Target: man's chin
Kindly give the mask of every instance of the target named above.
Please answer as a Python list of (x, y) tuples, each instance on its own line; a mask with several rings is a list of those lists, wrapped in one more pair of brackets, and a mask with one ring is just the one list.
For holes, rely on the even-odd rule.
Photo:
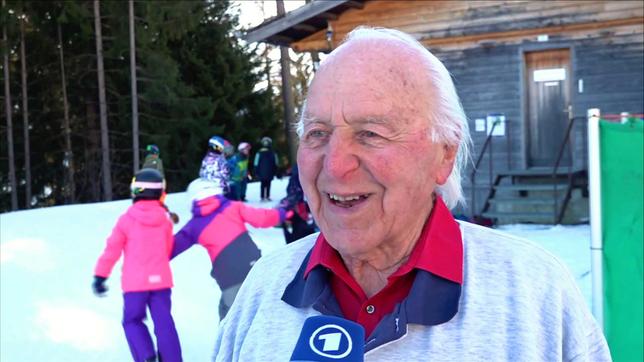
[(329, 225), (331, 229), (336, 229), (338, 233), (363, 233), (369, 230), (379, 219), (367, 208), (346, 209), (334, 207), (327, 207), (322, 210), (323, 219), (326, 220), (326, 225)]
[(359, 229), (344, 230), (335, 228), (335, 232), (328, 234), (321, 229), (328, 243), (344, 257), (359, 257), (369, 254), (375, 247), (379, 243), (374, 238), (371, 233), (367, 233), (367, 230), (357, 230)]
[(362, 238), (373, 229), (374, 221), (369, 222), (360, 218), (336, 218), (329, 220), (326, 224), (322, 222), (318, 224), (324, 235), (329, 237), (332, 235), (338, 240), (346, 239), (353, 240), (357, 238)]

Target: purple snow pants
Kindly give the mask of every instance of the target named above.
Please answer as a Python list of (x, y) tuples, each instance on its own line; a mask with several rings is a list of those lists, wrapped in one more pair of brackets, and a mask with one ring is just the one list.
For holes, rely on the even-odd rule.
[(147, 327), (143, 322), (146, 317), (146, 309), (149, 307), (154, 326), (154, 331), (156, 338), (160, 359), (164, 362), (178, 362), (182, 361), (179, 339), (171, 313), (171, 288), (158, 290), (134, 292), (128, 292), (124, 293), (123, 329), (133, 358), (135, 362), (141, 362), (156, 356), (154, 345)]

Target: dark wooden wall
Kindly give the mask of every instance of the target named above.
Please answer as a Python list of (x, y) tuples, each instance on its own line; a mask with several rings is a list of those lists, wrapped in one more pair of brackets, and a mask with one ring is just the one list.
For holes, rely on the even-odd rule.
[[(644, 114), (644, 35), (641, 31), (623, 34), (614, 34), (606, 33), (599, 37), (577, 41), (575, 46), (573, 68), (575, 83), (573, 91), (573, 98), (576, 114), (585, 115), (586, 110), (590, 108), (599, 108), (603, 114), (618, 114), (622, 112), (628, 112), (634, 114)], [(576, 157), (573, 164), (577, 167), (587, 167), (587, 140), (585, 136), (587, 131), (586, 122), (576, 122), (575, 127), (575, 135), (581, 135), (573, 139), (575, 153), (584, 157)], [(578, 79), (583, 79), (583, 93), (578, 92)]]
[[(360, 25), (393, 27), (413, 35), (445, 63), (452, 75), (470, 124), (473, 141), (473, 158), (477, 156), (486, 137), (486, 132), (475, 132), (475, 119), (484, 118), (490, 113), (504, 113), (506, 117), (506, 136), (493, 138), (493, 172), (510, 169), (522, 169), (526, 167), (526, 125), (524, 63), (524, 52), (562, 48), (570, 49), (572, 74), (570, 93), (574, 116), (585, 116), (588, 108), (600, 108), (603, 113), (644, 113), (644, 3), (640, 1), (574, 1), (368, 1), (362, 9), (347, 10), (337, 19), (330, 21), (333, 31), (333, 43), (336, 47), (346, 33)], [(573, 167), (583, 169), (587, 167), (586, 120), (576, 120), (572, 133), (571, 148)], [(326, 29), (291, 44), (296, 51), (318, 50), (327, 51)], [(485, 156), (479, 168), (477, 178), (476, 203), (480, 208), (489, 188), (488, 156)], [(463, 177), (463, 186), (469, 200), (471, 188), (469, 177), (471, 170), (471, 163)], [(538, 41), (538, 35), (548, 35), (548, 41)], [(578, 89), (579, 79), (583, 79), (583, 92)]]
[[(506, 117), (506, 136), (493, 137), (492, 158), (493, 172), (511, 169), (515, 170), (525, 168), (525, 126), (523, 103), (525, 101), (523, 71), (523, 51), (529, 51), (562, 48), (570, 48), (572, 56), (572, 82), (571, 97), (574, 116), (585, 117), (588, 108), (600, 108), (603, 114), (617, 114), (621, 112), (644, 113), (644, 41), (642, 33), (633, 32), (619, 35), (600, 34), (582, 39), (559, 39), (548, 43), (526, 42), (519, 44), (500, 44), (474, 48), (443, 51), (439, 48), (430, 50), (442, 60), (451, 73), (469, 122), (473, 143), (473, 157), (475, 161), (487, 136), (486, 132), (475, 132), (475, 118), (485, 118), (490, 113), (504, 113)], [(586, 118), (575, 119), (571, 135), (573, 167), (579, 169), (587, 169), (587, 157)], [(476, 206), (481, 206), (489, 188), (489, 156), (485, 154), (477, 172)], [(462, 182), (469, 202), (471, 192), (470, 185), (471, 163)], [(583, 88), (580, 93), (579, 79), (583, 80)]]
[[(432, 51), (445, 65), (452, 75), (456, 88), (469, 121), (470, 132), (472, 137), (472, 162), (468, 163), (467, 171), (463, 175), (463, 186), (469, 204), (471, 195), (470, 178), (472, 167), (487, 137), (487, 132), (475, 132), (475, 119), (480, 118), (485, 119), (489, 113), (503, 113), (506, 117), (506, 136), (496, 136), (492, 138), (492, 165), (494, 171), (519, 168), (521, 160), (523, 127), (521, 117), (521, 72), (522, 60), (517, 46), (500, 45), (499, 46), (442, 52), (438, 49)], [(477, 203), (480, 207), (489, 188), (489, 154), (483, 157), (476, 175)]]
[[(380, 26), (399, 29), (415, 36), (422, 41), (450, 47), (465, 43), (494, 40), (510, 41), (515, 38), (542, 33), (546, 30), (552, 34), (591, 28), (596, 29), (628, 24), (636, 24), (641, 25), (644, 9), (641, 1), (616, 1), (612, 0), (598, 1), (571, 0), (565, 1), (463, 1), (374, 0), (366, 2), (364, 8), (348, 10), (336, 19), (330, 18), (329, 23), (333, 29), (332, 42), (336, 46), (349, 31), (360, 25)], [(295, 51), (329, 51), (325, 28), (301, 40), (290, 44)]]

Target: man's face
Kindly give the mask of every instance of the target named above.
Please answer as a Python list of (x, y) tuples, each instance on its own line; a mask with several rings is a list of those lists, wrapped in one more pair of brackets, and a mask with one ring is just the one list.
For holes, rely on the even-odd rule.
[(431, 141), (429, 116), (433, 93), (426, 81), (412, 70), (419, 62), (406, 60), (406, 56), (396, 55), (398, 49), (385, 49), (378, 51), (368, 44), (356, 43), (333, 54), (318, 72), (310, 88), (304, 119), (304, 129), (298, 152), (300, 179), (316, 221), (330, 244), (344, 256), (367, 258), (378, 247), (400, 245), (410, 238), (418, 237), (432, 206), (432, 194), (436, 186), (445, 182), (452, 168), (454, 153), (452, 149)]

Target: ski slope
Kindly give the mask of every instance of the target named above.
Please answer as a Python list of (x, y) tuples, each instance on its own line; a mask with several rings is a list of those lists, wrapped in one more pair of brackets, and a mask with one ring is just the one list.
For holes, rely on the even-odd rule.
[[(117, 218), (131, 204), (130, 199), (110, 202), (54, 207), (0, 214), (0, 362), (85, 361), (127, 361), (131, 359), (121, 326), (122, 298), (120, 287), (120, 261), (106, 283), (110, 289), (104, 298), (93, 296), (91, 289), (94, 265)], [(184, 361), (211, 361), (213, 344), (218, 322), (218, 306), (220, 291), (209, 275), (211, 263), (204, 249), (196, 245), (171, 262), (175, 284), (173, 291), (173, 314), (182, 345)], [(533, 240), (560, 257), (569, 266), (590, 305), (590, 233), (588, 225), (572, 226), (510, 225), (501, 228), (507, 232)], [(264, 254), (284, 245), (282, 230), (278, 228), (256, 229), (249, 226), (250, 233)], [(248, 191), (249, 204), (259, 207), (271, 207), (284, 196), (287, 182), (287, 178), (273, 182), (271, 194), (274, 201), (270, 203), (259, 203), (259, 183), (249, 184)], [(180, 216), (181, 222), (175, 226), (175, 232), (190, 219), (189, 201), (184, 193), (168, 194), (167, 205)]]

